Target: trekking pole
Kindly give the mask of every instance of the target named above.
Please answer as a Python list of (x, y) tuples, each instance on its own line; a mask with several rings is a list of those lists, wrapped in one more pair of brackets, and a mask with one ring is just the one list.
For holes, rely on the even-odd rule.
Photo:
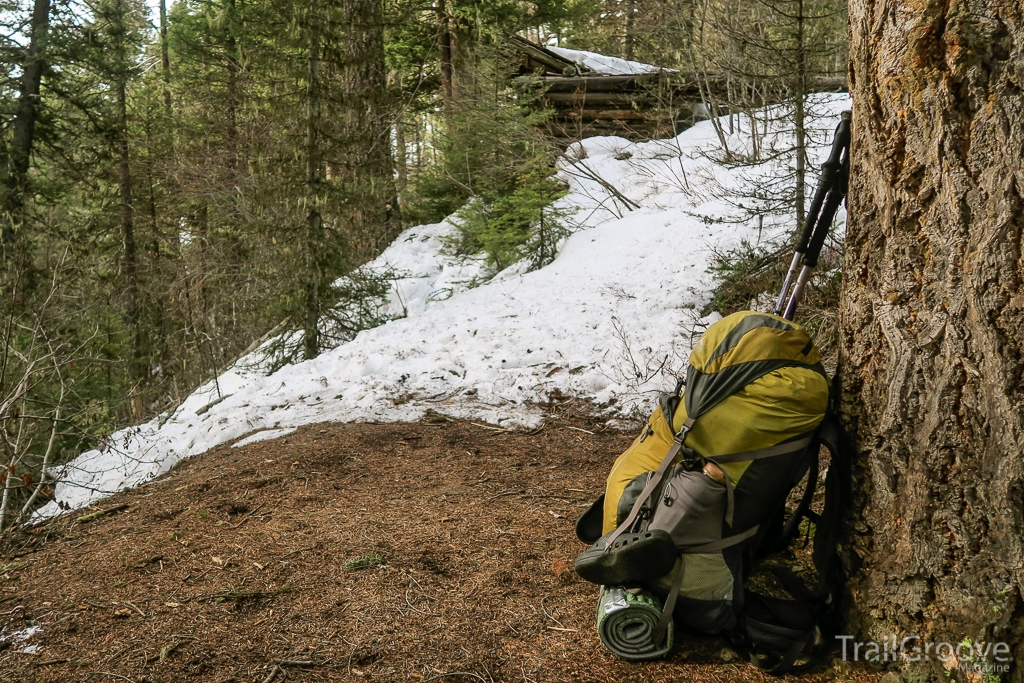
[(815, 267), (839, 206), (847, 192), (849, 171), (850, 124), (852, 116), (851, 111), (844, 111), (840, 122), (836, 129), (829, 158), (822, 164), (820, 176), (805, 223), (798, 239), (795, 253), (775, 306), (774, 313), (779, 316), (784, 301), (792, 283), (794, 274), (799, 271), (783, 317), (787, 319), (792, 319), (811, 273)]

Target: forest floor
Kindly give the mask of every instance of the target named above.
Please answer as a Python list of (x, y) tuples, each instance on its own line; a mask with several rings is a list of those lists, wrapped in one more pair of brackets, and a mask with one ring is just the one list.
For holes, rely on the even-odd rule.
[[(607, 469), (633, 437), (577, 415), (533, 432), (503, 430), (430, 416), (418, 424), (321, 424), (304, 428), (286, 438), (235, 448), (225, 446), (186, 461), (152, 483), (102, 501), (93, 510), (123, 509), (80, 523), (87, 510), (69, 514), (37, 528), (0, 537), (0, 641), (0, 682), (110, 681), (151, 682), (378, 681), (531, 682), (560, 681), (775, 681), (742, 661), (732, 661), (724, 639), (685, 635), (666, 661), (639, 664), (621, 661), (605, 651), (596, 636), (596, 588), (575, 577), (571, 563), (583, 547), (574, 537), (573, 521), (602, 488)], [(840, 674), (833, 667), (791, 678), (800, 681), (878, 681), (881, 673), (858, 667)]]

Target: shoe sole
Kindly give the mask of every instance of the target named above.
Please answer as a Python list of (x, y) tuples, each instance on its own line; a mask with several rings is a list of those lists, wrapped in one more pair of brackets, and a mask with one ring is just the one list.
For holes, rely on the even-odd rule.
[(616, 539), (611, 548), (606, 550), (600, 542), (577, 557), (575, 564), (576, 573), (589, 582), (611, 586), (655, 580), (669, 573), (676, 563), (678, 552), (670, 535), (662, 530), (652, 530), (634, 534), (625, 534)]

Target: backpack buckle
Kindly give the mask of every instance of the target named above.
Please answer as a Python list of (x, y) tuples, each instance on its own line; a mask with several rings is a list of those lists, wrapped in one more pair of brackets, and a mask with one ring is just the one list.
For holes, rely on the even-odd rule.
[(682, 457), (679, 463), (686, 471), (695, 471), (702, 468), (703, 464), (703, 459), (694, 450), (684, 446), (681, 449)]

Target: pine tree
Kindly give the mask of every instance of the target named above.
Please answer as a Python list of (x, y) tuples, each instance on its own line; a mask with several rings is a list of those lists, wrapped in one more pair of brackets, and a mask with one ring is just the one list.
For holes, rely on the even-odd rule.
[[(36, 123), (40, 108), (40, 92), (43, 74), (47, 67), (50, 52), (48, 43), (51, 6), (50, 0), (34, 0), (31, 15), (28, 22), (29, 40), (28, 47), (21, 51), (19, 91), (16, 110), (11, 127), (11, 139), (9, 144), (5, 138), (0, 154), (0, 190), (3, 194), (0, 204), (0, 248), (5, 261), (8, 256), (8, 251), (24, 224), (25, 195), (28, 191), (28, 172), (35, 139)], [(7, 47), (14, 51), (13, 43)]]

